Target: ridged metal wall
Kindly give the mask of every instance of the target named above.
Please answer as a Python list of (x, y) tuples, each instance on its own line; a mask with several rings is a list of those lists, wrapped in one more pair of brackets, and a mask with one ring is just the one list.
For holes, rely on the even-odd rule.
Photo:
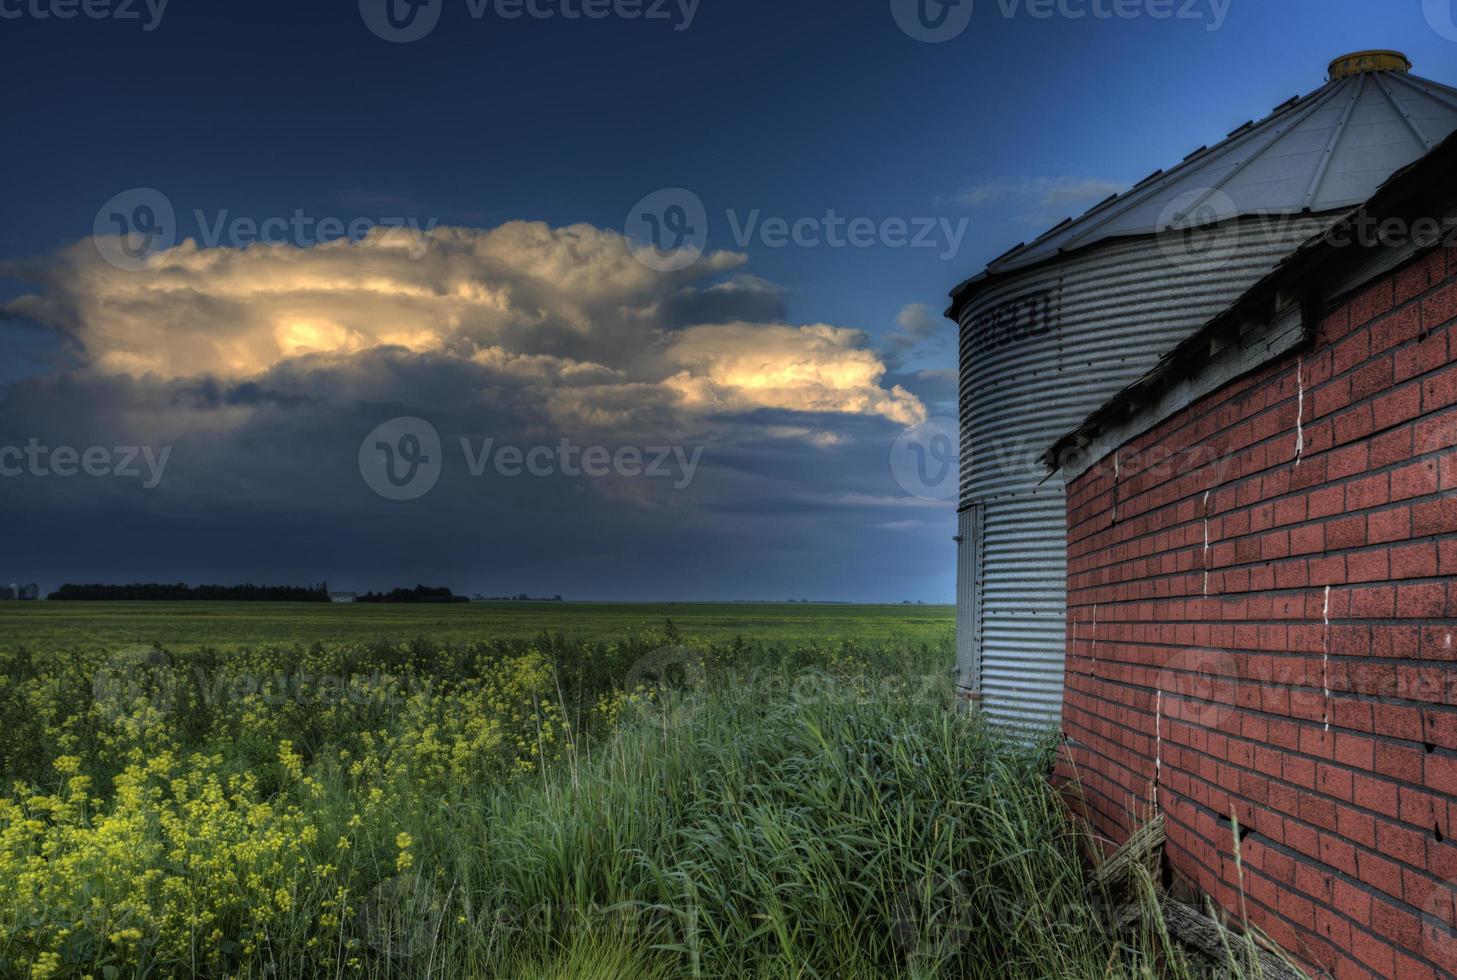
[[(995, 721), (1021, 728), (1055, 728), (1060, 722), (1065, 646), (1066, 588), (1065, 493), (1060, 476), (1050, 476), (1039, 458), (1056, 439), (1153, 366), (1159, 357), (1226, 307), (1290, 253), (1334, 219), (1333, 215), (1272, 219), (1245, 218), (1175, 240), (1155, 236), (1109, 241), (984, 287), (960, 316), (961, 491), (962, 529), (958, 560), (960, 684), (979, 695), (984, 712)], [(979, 534), (968, 534), (966, 515), (976, 512)]]
[(980, 509), (975, 507), (962, 510), (958, 515), (957, 589), (958, 593), (956, 642), (957, 646), (958, 684), (968, 691), (974, 686), (964, 672), (974, 660), (975, 643), (979, 642), (980, 584), (977, 580), (979, 569), (972, 557), (981, 553), (980, 536)]

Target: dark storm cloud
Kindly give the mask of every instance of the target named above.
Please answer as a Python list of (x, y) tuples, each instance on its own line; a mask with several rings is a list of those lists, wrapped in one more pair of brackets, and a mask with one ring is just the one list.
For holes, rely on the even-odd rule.
[[(422, 258), (346, 246), (261, 251), (179, 249), (142, 274), (105, 269), (78, 247), (32, 275), (38, 291), (10, 304), (11, 310), (72, 334), (85, 351), (86, 366), (14, 383), (0, 403), (0, 446), (145, 447), (167, 463), (158, 480), (28, 474), (0, 480), (0, 494), (30, 516), (14, 545), (42, 577), (283, 578), (364, 588), (445, 577), (459, 589), (609, 595), (712, 595), (762, 586), (771, 597), (825, 568), (820, 555), (842, 563), (868, 560), (855, 526), (934, 527), (946, 508), (907, 500), (889, 472), (889, 447), (904, 426), (926, 415), (907, 378), (892, 379), (859, 331), (783, 323), (783, 291), (749, 276), (718, 277), (741, 262), (729, 256), (673, 278), (644, 270), (611, 232), (515, 225), (485, 233), (446, 228)], [(425, 419), (442, 440), (439, 481), (418, 500), (385, 500), (361, 473), (361, 445), (375, 427), (402, 416)], [(637, 471), (571, 476), (556, 457), (545, 475), (503, 475), (483, 453), (556, 449), (565, 442), (576, 452), (676, 453), (659, 479)]]

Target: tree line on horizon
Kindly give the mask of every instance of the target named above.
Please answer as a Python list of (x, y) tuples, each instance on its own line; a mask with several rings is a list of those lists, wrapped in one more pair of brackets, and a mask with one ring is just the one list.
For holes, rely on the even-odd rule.
[(246, 601), (329, 602), (328, 583), (306, 586), (209, 585), (189, 586), (185, 584), (141, 583), (121, 585), (68, 583), (48, 594), (48, 600), (107, 601)]
[(468, 597), (455, 595), (449, 587), (428, 587), (418, 584), (414, 589), (396, 588), (387, 593), (379, 593), (371, 592), (358, 596), (355, 601), (359, 603), (462, 603), (470, 601)]
[[(283, 602), (331, 602), (331, 597), (327, 582), (308, 586), (207, 585), (191, 586), (184, 583), (136, 583), (123, 585), (67, 583), (47, 595), (48, 600), (69, 601), (250, 601)], [(432, 587), (418, 585), (413, 588), (395, 588), (387, 592), (368, 592), (353, 598), (356, 603), (462, 603), (471, 601), (468, 597), (456, 595), (449, 587)]]

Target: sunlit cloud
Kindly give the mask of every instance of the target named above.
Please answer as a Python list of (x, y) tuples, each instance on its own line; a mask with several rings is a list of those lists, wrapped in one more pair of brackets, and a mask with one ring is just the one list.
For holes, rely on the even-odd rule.
[(878, 416), (906, 424), (924, 417), (924, 406), (904, 388), (880, 386), (886, 367), (860, 332), (828, 326), (738, 321), (679, 325), (664, 320), (667, 309), (710, 316), (751, 307), (773, 314), (782, 304), (782, 290), (765, 280), (735, 272), (746, 261), (739, 255), (719, 251), (679, 274), (661, 274), (636, 262), (621, 235), (585, 225), (554, 229), (540, 223), (512, 222), (493, 229), (437, 228), (405, 242), (398, 229), (378, 229), (359, 241), (341, 240), (308, 248), (280, 245), (202, 249), (190, 240), (153, 256), (144, 272), (116, 269), (86, 241), (47, 259), (9, 266), (7, 273), (32, 280), (40, 288), (5, 305), (6, 313), (48, 326), (75, 342), (90, 371), (139, 377), (249, 379), (298, 358), (348, 358), (384, 348), (457, 359), (490, 369), (498, 381), (559, 391), (549, 413), (555, 419), (608, 427), (644, 404), (675, 405), (684, 413), (734, 413), (766, 409)]
[(668, 352), (669, 360), (684, 368), (665, 382), (680, 394), (686, 406), (717, 411), (741, 411), (770, 408), (809, 412), (844, 412), (877, 415), (908, 426), (926, 417), (923, 404), (900, 385), (887, 390), (880, 383), (887, 365), (865, 346), (864, 332), (825, 325), (803, 326), (732, 324), (692, 328), (681, 333)]

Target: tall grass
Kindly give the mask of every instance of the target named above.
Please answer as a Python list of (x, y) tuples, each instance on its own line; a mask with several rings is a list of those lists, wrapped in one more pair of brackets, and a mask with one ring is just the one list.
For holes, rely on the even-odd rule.
[[(0, 809), (0, 855), (25, 886), (0, 901), (0, 968), (24, 975), (170, 976), (174, 975), (587, 978), (999, 978), (1189, 976), (1195, 969), (1162, 933), (1150, 887), (1141, 929), (1118, 938), (1103, 923), (1107, 897), (1088, 891), (1079, 833), (1048, 781), (1052, 744), (1028, 750), (952, 710), (946, 648), (706, 646), (693, 687), (636, 688), (642, 649), (543, 643), (532, 649), (408, 649), (350, 653), (349, 666), (435, 672), (445, 679), (424, 696), (320, 716), (291, 704), (196, 702), (196, 718), (175, 711), (159, 724), (174, 762), (158, 770), (155, 788), (132, 766), (117, 776), (119, 799), (86, 798), (93, 777), (73, 775), (48, 798), (25, 797)], [(109, 741), (84, 745), (88, 722), (63, 728), (62, 776), (88, 765), (105, 784)], [(118, 902), (135, 881), (159, 897), (88, 926), (88, 901)], [(20, 687), (31, 701), (64, 696), (66, 680), (42, 671)], [(241, 656), (234, 662), (278, 667), (278, 652)], [(316, 669), (337, 654), (296, 652)]]
[[(556, 911), (572, 933), (634, 950), (670, 953), (680, 974), (727, 977), (1061, 976), (1101, 974), (1110, 950), (1086, 894), (1077, 844), (1045, 779), (1047, 752), (1025, 752), (926, 698), (926, 686), (830, 685), (815, 697), (801, 684), (788, 696), (783, 676), (726, 672), (711, 688), (625, 722), (613, 740), (583, 767), (495, 797), (480, 810), (484, 847), (459, 849), (453, 857), (459, 879), (496, 907)], [(518, 937), (514, 955), (548, 961), (561, 943), (560, 930), (527, 930)]]
[(1089, 890), (1078, 828), (1048, 782), (1052, 744), (1030, 749), (953, 712), (949, 684), (927, 680), (923, 663), (902, 662), (908, 673), (867, 676), (804, 675), (783, 662), (756, 670), (719, 669), (698, 689), (633, 706), (611, 737), (589, 753), (475, 802), (462, 801), (434, 813), (429, 831), (438, 889), (458, 890), (471, 928), (445, 933), (435, 947), (387, 970), (413, 969), (531, 978), (700, 977), (731, 978), (998, 978), (1195, 976), (1199, 969), (1161, 931), (1151, 886), (1145, 881), (1145, 926), (1134, 937), (1114, 937), (1105, 922), (1106, 897)]

